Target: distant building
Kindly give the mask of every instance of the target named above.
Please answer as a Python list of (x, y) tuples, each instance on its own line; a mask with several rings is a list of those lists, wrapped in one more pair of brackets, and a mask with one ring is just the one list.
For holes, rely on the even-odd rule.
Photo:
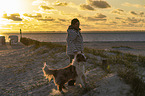
[(10, 45), (15, 44), (19, 43), (18, 42), (18, 36), (14, 35), (10, 35), (9, 37), (10, 41)]
[(5, 45), (5, 36), (0, 36), (0, 45)]

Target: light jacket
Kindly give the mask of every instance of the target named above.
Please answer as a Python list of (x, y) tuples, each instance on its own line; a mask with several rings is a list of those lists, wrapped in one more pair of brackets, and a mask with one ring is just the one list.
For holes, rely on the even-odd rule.
[(68, 56), (69, 55), (74, 55), (74, 53), (79, 51), (83, 51), (83, 38), (80, 32), (80, 29), (78, 30), (75, 29), (71, 26), (70, 25), (67, 31), (67, 40), (66, 38), (67, 42), (67, 52), (66, 50)]

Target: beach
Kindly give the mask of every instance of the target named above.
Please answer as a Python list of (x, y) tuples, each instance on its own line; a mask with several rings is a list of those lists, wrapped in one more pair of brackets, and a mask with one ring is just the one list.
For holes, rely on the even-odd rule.
[[(0, 96), (145, 96), (145, 0), (0, 0)], [(72, 84), (74, 80), (76, 82)]]
[[(0, 79), (0, 96), (18, 96), (16, 95), (23, 96), (46, 96), (61, 95), (57, 89), (53, 82), (53, 80), (49, 83), (47, 79), (43, 76), (42, 67), (43, 67), (43, 63), (46, 62), (49, 66), (49, 67), (53, 69), (62, 68), (68, 65), (69, 63), (69, 59), (66, 55), (66, 51), (60, 51), (59, 48), (49, 48), (45, 46), (40, 46), (42, 47), (35, 48), (34, 45), (29, 46), (25, 46), (25, 45), (19, 42), (18, 44), (14, 45), (9, 45), (9, 43), (6, 43), (6, 45), (0, 45)], [(112, 72), (110, 73), (105, 72), (100, 66), (102, 58), (102, 57), (94, 55), (89, 53), (85, 53), (88, 58), (89, 58), (86, 63), (85, 68), (86, 66), (86, 73), (85, 73), (88, 79), (87, 81), (89, 84), (89, 91), (85, 92), (83, 88), (81, 88), (78, 86), (67, 86), (68, 90), (65, 90), (65, 95), (68, 96), (97, 96), (133, 96), (133, 93), (131, 93), (131, 87), (129, 84), (125, 83), (123, 79), (122, 78), (118, 76), (116, 71), (118, 65), (110, 65), (110, 68)], [(106, 53), (107, 51), (109, 56), (113, 53), (109, 53), (108, 50), (117, 50), (122, 52), (129, 53), (127, 52), (137, 55), (145, 55), (145, 42), (89, 42), (91, 43), (88, 42), (84, 43), (84, 47), (91, 49), (91, 48), (99, 50), (106, 50)], [(140, 67), (143, 69), (139, 71), (141, 71), (145, 73), (144, 69), (145, 69), (144, 67)], [(122, 67), (123, 69), (123, 66), (119, 66)]]
[[(124, 41), (126, 42), (120, 41), (121, 42), (117, 41), (119, 42), (115, 41), (117, 42), (113, 41), (115, 42), (85, 42), (84, 45), (85, 47), (94, 48), (100, 50), (100, 49), (107, 50), (112, 50), (110, 49), (118, 50), (122, 52), (129, 53), (137, 55), (141, 55), (145, 56), (145, 42), (139, 41), (141, 42), (133, 41), (128, 42), (130, 41)], [(111, 48), (113, 47), (121, 47), (119, 48)], [(125, 48), (126, 47), (131, 47), (129, 48)], [(123, 47), (124, 47), (124, 48), (120, 48)]]

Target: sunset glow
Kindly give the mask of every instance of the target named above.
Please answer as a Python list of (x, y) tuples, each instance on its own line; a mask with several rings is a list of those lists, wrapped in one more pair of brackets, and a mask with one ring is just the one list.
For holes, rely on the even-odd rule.
[(66, 31), (68, 26), (69, 26), (71, 21), (74, 17), (79, 19), (81, 23), (81, 27), (82, 31), (88, 31), (109, 30), (145, 30), (145, 1), (143, 0), (90, 0), (1, 0), (0, 3), (0, 32), (18, 32), (20, 28), (24, 31), (22, 32), (31, 31)]
[(20, 2), (23, 0), (1, 0), (0, 3), (0, 12), (4, 12), (11, 13), (19, 12), (22, 10), (20, 10), (22, 6), (21, 6), (23, 2)]

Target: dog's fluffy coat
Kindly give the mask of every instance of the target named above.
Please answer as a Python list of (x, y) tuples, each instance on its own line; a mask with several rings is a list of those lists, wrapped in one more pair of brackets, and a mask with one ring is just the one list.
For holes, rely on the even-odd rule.
[(62, 88), (66, 89), (65, 88), (64, 84), (68, 82), (70, 80), (77, 80), (78, 83), (78, 81), (83, 84), (81, 85), (84, 86), (84, 84), (82, 80), (82, 76), (84, 76), (82, 72), (77, 72), (80, 70), (76, 70), (79, 68), (76, 68), (77, 63), (82, 62), (86, 62), (86, 57), (85, 59), (84, 55), (80, 54), (76, 54), (73, 63), (72, 63), (66, 67), (61, 69), (57, 69), (53, 70), (54, 69), (49, 69), (47, 65), (46, 64), (45, 62), (43, 69), (42, 67), (42, 69), (45, 77), (49, 79), (49, 82), (53, 77), (54, 81), (54, 82), (57, 86), (58, 90), (62, 93), (63, 93)]
[(62, 92), (62, 88), (65, 88), (64, 84), (70, 80), (75, 80), (77, 76), (76, 70), (75, 66), (71, 65), (71, 64), (68, 66), (64, 68), (60, 69), (53, 70), (48, 68), (49, 67), (45, 64), (43, 68), (44, 77), (45, 75), (47, 79), (48, 77), (49, 81), (52, 79), (53, 76), (54, 82), (57, 86), (57, 88), (58, 88), (60, 92)]
[(84, 67), (85, 64), (84, 63), (86, 62), (86, 58), (84, 54), (77, 54), (75, 58), (74, 57), (73, 66), (77, 67), (76, 68), (76, 70), (78, 77), (77, 75), (76, 82), (77, 84), (81, 84), (83, 88), (84, 87), (85, 89), (86, 85), (86, 81), (85, 70), (85, 65)]

